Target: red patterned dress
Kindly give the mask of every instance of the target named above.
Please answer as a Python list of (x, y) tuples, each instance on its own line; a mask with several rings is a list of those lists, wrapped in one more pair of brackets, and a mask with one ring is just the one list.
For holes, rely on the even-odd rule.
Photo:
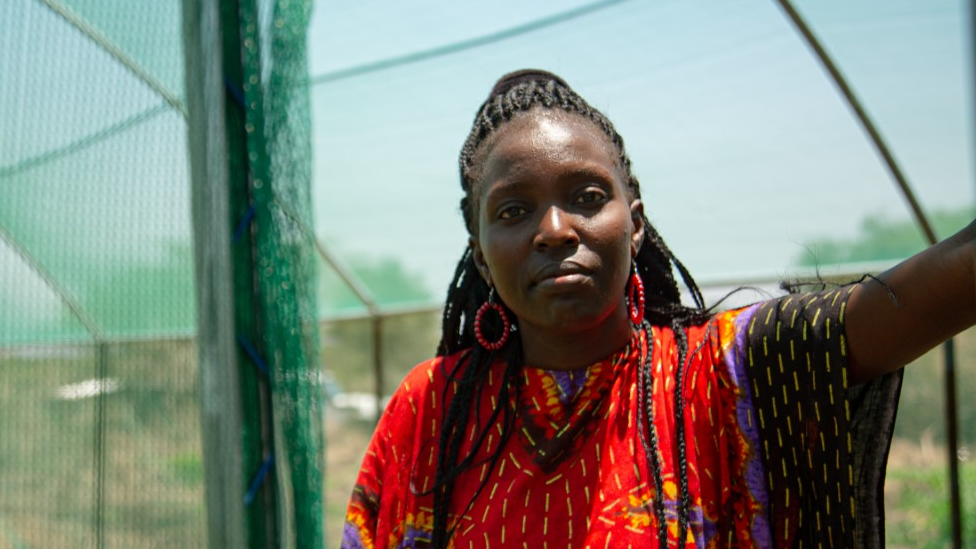
[[(680, 419), (675, 416), (676, 344), (672, 330), (654, 326), (650, 343), (641, 329), (621, 351), (585, 369), (563, 372), (524, 367), (519, 383), (516, 427), (492, 469), (487, 460), (498, 448), (502, 425), (493, 425), (473, 464), (455, 483), (451, 504), (452, 546), (458, 548), (551, 548), (657, 547), (659, 527), (653, 506), (662, 501), (670, 547), (883, 547), (880, 490), (900, 378), (897, 374), (854, 389), (847, 386), (843, 317), (848, 289), (790, 297), (714, 315), (707, 323), (687, 329), (689, 356), (682, 370), (684, 409)], [(428, 547), (432, 525), (433, 496), (427, 493), (434, 480), (444, 396), (453, 397), (447, 376), (464, 352), (421, 363), (407, 376), (389, 404), (369, 445), (348, 509), (342, 545), (346, 549)], [(638, 371), (647, 352), (651, 353), (653, 407), (661, 485), (660, 494), (642, 445)], [(682, 544), (678, 537), (679, 474), (675, 424), (684, 421), (689, 502), (688, 529)], [(477, 415), (485, 422), (497, 403), (504, 363), (495, 363)], [(471, 425), (460, 455), (467, 455), (476, 428)]]

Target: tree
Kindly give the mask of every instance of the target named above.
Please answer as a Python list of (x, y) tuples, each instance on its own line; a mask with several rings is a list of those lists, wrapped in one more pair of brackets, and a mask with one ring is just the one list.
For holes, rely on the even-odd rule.
[[(800, 265), (813, 266), (820, 264), (832, 264), (903, 259), (924, 248), (927, 244), (920, 229), (916, 225), (913, 220), (892, 218), (883, 214), (870, 214), (861, 222), (861, 232), (853, 238), (843, 239), (822, 238), (807, 242), (807, 251), (797, 258)], [(943, 238), (956, 232), (972, 220), (976, 211), (972, 206), (955, 210), (940, 210), (931, 215), (930, 220), (938, 237)]]
[[(370, 392), (374, 389), (375, 380), (373, 374), (374, 324), (372, 319), (361, 318), (323, 323), (322, 358), (323, 368), (333, 371), (337, 382), (343, 389)], [(439, 313), (421, 313), (386, 318), (381, 321), (382, 349), (384, 373), (383, 387), (386, 392), (392, 391), (408, 370), (421, 361), (433, 355), (439, 336)], [(394, 258), (366, 259), (360, 258), (351, 261), (351, 270), (382, 310), (391, 306), (411, 304), (431, 304), (432, 298), (420, 276), (408, 271)], [(365, 310), (364, 306), (334, 272), (328, 269), (322, 269), (319, 288), (320, 314), (353, 309)]]

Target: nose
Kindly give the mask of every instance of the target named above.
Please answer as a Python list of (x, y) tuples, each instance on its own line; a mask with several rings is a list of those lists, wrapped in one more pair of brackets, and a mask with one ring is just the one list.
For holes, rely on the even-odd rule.
[(532, 243), (538, 249), (544, 249), (567, 246), (573, 247), (579, 245), (579, 237), (574, 222), (573, 216), (555, 205), (544, 211)]

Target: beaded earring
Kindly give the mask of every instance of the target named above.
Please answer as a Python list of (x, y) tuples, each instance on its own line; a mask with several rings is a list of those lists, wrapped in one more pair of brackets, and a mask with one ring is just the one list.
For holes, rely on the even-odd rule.
[[(474, 322), (474, 326), (475, 338), (482, 347), (490, 351), (496, 351), (502, 348), (508, 340), (511, 324), (503, 307), (499, 304), (494, 302), (495, 290), (491, 287), (488, 300), (477, 310)], [(489, 309), (493, 309), (498, 315), (502, 324), (501, 334), (498, 340), (491, 342), (486, 341), (483, 335), (482, 328), (482, 321), (485, 314)]]
[(644, 319), (645, 304), (643, 283), (641, 278), (638, 273), (636, 264), (634, 264), (631, 276), (629, 281), (627, 295), (627, 302), (630, 319), (635, 326), (641, 326)]

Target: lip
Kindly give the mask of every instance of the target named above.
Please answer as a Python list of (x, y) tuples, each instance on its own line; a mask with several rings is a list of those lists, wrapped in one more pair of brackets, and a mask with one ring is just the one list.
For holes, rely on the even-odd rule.
[(589, 276), (590, 270), (578, 264), (570, 262), (563, 262), (561, 263), (552, 263), (545, 265), (533, 274), (531, 281), (531, 286), (537, 286), (541, 284), (550, 285), (568, 284), (581, 282)]

